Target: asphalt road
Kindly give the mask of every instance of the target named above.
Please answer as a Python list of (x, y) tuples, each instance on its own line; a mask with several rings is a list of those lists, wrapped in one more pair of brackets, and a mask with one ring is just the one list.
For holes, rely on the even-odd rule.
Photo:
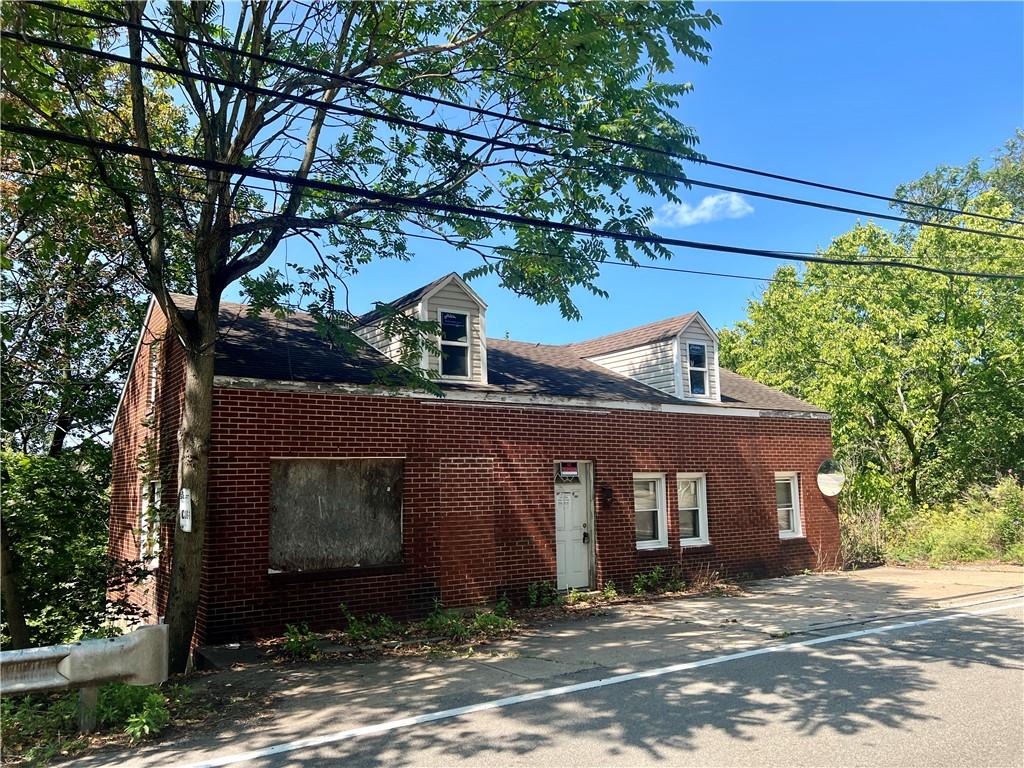
[(997, 612), (912, 627), (849, 640), (726, 661), (696, 669), (560, 695), (465, 716), (246, 761), (251, 766), (425, 766), (452, 765), (497, 766), (690, 765), (977, 766), (1024, 766), (1024, 664), (1021, 656), (1023, 616), (1019, 600)]

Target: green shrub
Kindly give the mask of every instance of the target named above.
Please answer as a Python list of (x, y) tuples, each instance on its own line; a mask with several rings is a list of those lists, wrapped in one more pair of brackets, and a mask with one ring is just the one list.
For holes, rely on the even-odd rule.
[(284, 633), (285, 641), (282, 647), (283, 653), (292, 659), (301, 660), (311, 660), (317, 655), (317, 647), (318, 635), (312, 632), (306, 623), (296, 624), (286, 624)]

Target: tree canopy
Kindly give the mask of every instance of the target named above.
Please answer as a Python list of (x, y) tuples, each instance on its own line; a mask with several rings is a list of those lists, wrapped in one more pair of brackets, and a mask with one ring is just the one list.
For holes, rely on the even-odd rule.
[[(349, 320), (343, 284), (371, 259), (411, 257), (402, 225), (429, 230), (460, 249), (496, 235), (515, 246), (479, 269), (495, 273), (504, 287), (577, 316), (573, 288), (601, 292), (597, 260), (668, 256), (658, 245), (606, 245), (600, 240), (422, 207), (429, 204), (501, 211), (644, 235), (652, 212), (629, 202), (634, 189), (675, 200), (676, 180), (621, 169), (621, 165), (680, 175), (678, 158), (591, 141), (590, 134), (650, 143), (679, 152), (693, 151), (697, 136), (668, 112), (690, 88), (685, 82), (666, 82), (677, 61), (707, 62), (709, 46), (702, 34), (719, 22), (714, 12), (696, 12), (693, 3), (365, 2), (96, 2), (55, 10), (31, 4), (4, 4), (4, 27), (22, 36), (4, 39), (5, 121), (87, 139), (84, 143), (46, 142), (47, 160), (82, 162), (113, 199), (142, 284), (156, 299), (185, 348), (185, 402), (179, 433), (179, 486), (192, 490), (193, 532), (176, 531), (169, 607), (173, 669), (184, 668), (196, 615), (206, 514), (210, 417), (219, 302), (225, 288), (244, 277), (253, 305), (279, 308), (295, 288), (325, 332), (343, 341)], [(296, 266), (297, 284), (284, 286), (277, 271), (260, 271), (288, 238), (302, 238), (317, 256), (312, 266)], [(432, 329), (402, 315), (392, 322), (410, 350), (433, 336)], [(197, 296), (194, 313), (179, 312), (172, 295), (176, 277), (184, 277)], [(184, 110), (173, 141), (158, 127), (173, 106)], [(540, 142), (559, 154), (557, 158), (518, 151), (518, 146)], [(555, 134), (514, 118), (555, 122), (570, 130)], [(483, 134), (484, 141), (424, 128), (423, 124)], [(438, 98), (489, 108), (489, 114), (440, 105)], [(193, 161), (184, 167), (166, 155), (180, 146)], [(254, 181), (256, 171), (284, 172), (283, 179)], [(322, 184), (346, 185), (352, 192), (325, 191)], [(22, 151), (22, 133), (7, 138)], [(55, 40), (89, 50), (59, 48)], [(114, 103), (123, 91), (127, 110)], [(102, 141), (130, 145), (125, 152)], [(385, 206), (373, 194), (393, 196)]]
[[(802, 271), (789, 266), (778, 270), (761, 297), (749, 303), (747, 319), (723, 333), (722, 364), (830, 410), (836, 452), (858, 472), (858, 479), (882, 489), (890, 506), (949, 498), (972, 484), (1024, 466), (1024, 287), (1017, 281), (954, 277), (882, 267), (845, 267), (810, 263)], [(933, 229), (894, 234), (866, 223), (834, 239), (824, 254), (856, 254), (985, 271), (1019, 272), (1024, 256), (1022, 242)], [(1019, 218), (1024, 207), (1005, 180), (1021, 177), (1019, 136), (985, 173), (976, 162), (962, 169), (943, 169), (901, 189), (902, 194), (920, 201), (963, 206), (967, 211)], [(952, 221), (978, 228), (1024, 234), (1024, 227), (960, 216)], [(970, 179), (970, 198), (960, 196), (964, 179)]]

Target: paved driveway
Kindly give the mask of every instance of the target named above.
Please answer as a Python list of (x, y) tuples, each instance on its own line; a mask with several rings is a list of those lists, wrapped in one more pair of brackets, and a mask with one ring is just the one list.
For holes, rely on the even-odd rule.
[(754, 583), (743, 597), (686, 599), (617, 607), (605, 616), (556, 624), (486, 648), (487, 652), (452, 660), (390, 659), (370, 664), (265, 667), (221, 672), (211, 686), (260, 686), (273, 702), (256, 721), (231, 723), (216, 733), (178, 735), (175, 741), (124, 755), (100, 755), (78, 761), (79, 765), (450, 765), (965, 765), (1024, 766), (1024, 624), (1024, 572), (1017, 567), (945, 570), (877, 569), (851, 573), (801, 576)]

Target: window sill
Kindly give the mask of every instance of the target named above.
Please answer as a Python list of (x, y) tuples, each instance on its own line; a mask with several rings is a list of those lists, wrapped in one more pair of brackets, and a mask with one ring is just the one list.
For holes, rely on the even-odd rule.
[(639, 551), (669, 549), (667, 542), (656, 541), (658, 542), (640, 542), (636, 543), (636, 549)]
[(705, 547), (710, 547), (711, 545), (709, 540), (688, 539), (680, 540), (680, 547), (686, 549)]
[(802, 533), (780, 533), (779, 536), (780, 540), (784, 541), (791, 540), (806, 540), (806, 536)]
[(351, 578), (382, 576), (399, 574), (404, 572), (404, 564), (398, 563), (387, 565), (301, 571), (276, 571), (268, 568), (267, 577), (271, 582), (282, 583), (322, 581)]

